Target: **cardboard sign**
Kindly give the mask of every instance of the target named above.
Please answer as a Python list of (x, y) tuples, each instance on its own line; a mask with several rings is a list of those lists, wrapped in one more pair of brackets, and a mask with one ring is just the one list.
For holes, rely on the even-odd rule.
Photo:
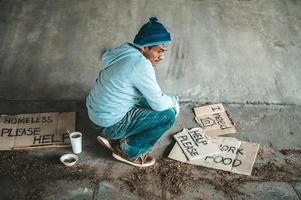
[(228, 171), (240, 174), (251, 175), (252, 170), (257, 154), (259, 148), (259, 144), (244, 142), (238, 140), (234, 138), (226, 137), (219, 137), (212, 139), (219, 142), (219, 146), (221, 151), (222, 152), (214, 155), (208, 155), (202, 158), (194, 160), (188, 160), (182, 150), (180, 146), (176, 142), (168, 157), (172, 159), (191, 164), (217, 169)]
[(211, 136), (215, 136), (227, 134), (232, 133), (237, 133), (237, 131), (232, 120), (229, 115), (225, 110), (222, 104), (213, 104), (215, 105), (211, 105), (199, 107), (194, 108), (195, 118), (195, 119), (200, 126), (204, 131), (206, 135)]
[(66, 130), (73, 132), (75, 129), (76, 112), (68, 112), (64, 113), (39, 113), (31, 114), (9, 115), (0, 115), (0, 150), (6, 150), (21, 149), (41, 147), (49, 147), (70, 146), (69, 136)]
[(174, 135), (174, 137), (180, 146), (186, 156), (188, 160), (193, 160), (198, 159), (202, 157), (204, 157), (208, 155), (213, 155), (221, 152), (219, 148), (219, 144), (217, 144), (214, 140), (210, 140), (210, 138), (203, 133), (201, 128), (194, 128), (189, 130), (187, 129), (183, 129), (183, 131), (178, 133)]

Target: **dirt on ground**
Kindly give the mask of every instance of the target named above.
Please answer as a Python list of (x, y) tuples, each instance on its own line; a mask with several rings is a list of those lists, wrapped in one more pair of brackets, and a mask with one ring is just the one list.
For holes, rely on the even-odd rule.
[[(196, 166), (183, 163), (165, 158), (158, 159), (154, 166), (147, 168), (137, 168), (133, 167), (132, 173), (126, 174), (118, 180), (124, 184), (119, 187), (124, 187), (134, 193), (138, 194), (141, 198), (145, 198), (151, 194), (151, 191), (144, 186), (154, 184), (163, 191), (167, 191), (172, 195), (181, 195), (188, 188), (192, 188), (200, 183), (210, 184), (217, 190), (221, 191), (226, 195), (230, 193), (240, 194), (238, 189), (244, 182), (265, 182), (269, 181), (294, 182), (301, 182), (301, 177), (300, 162), (296, 163), (293, 158), (300, 159), (301, 155), (301, 151), (289, 149), (279, 151), (284, 155), (284, 159), (279, 160), (275, 159), (271, 159), (267, 162), (255, 163), (253, 170), (252, 176), (241, 175), (219, 170)], [(107, 179), (111, 179), (110, 174), (104, 175), (108, 177), (102, 177), (97, 174), (97, 170), (86, 165), (76, 165), (72, 167), (65, 167), (59, 161), (59, 155), (43, 156), (38, 157), (21, 151), (5, 151), (0, 153), (0, 176), (2, 181), (5, 180), (20, 182), (25, 185), (31, 185), (30, 189), (26, 192), (26, 199), (41, 199), (41, 194), (43, 190), (42, 184), (50, 180), (84, 180), (90, 184), (92, 189), (99, 180)], [(269, 153), (270, 156), (274, 155)]]
[[(215, 190), (222, 191), (227, 197), (227, 194), (240, 194), (239, 187), (246, 182), (273, 182), (275, 181), (292, 183), (301, 181), (301, 174), (300, 163), (291, 162), (290, 157), (282, 160), (272, 159), (272, 161), (265, 162), (261, 164), (255, 164), (253, 168), (252, 176), (240, 175), (225, 171), (212, 169), (204, 167), (191, 165), (168, 159), (163, 159), (157, 160), (158, 164), (153, 167), (142, 169), (138, 169), (128, 176), (120, 179), (127, 185), (131, 192), (137, 193), (140, 197), (144, 197), (150, 192), (145, 190), (145, 182), (149, 176), (160, 176), (160, 180), (159, 184), (161, 188), (169, 192), (173, 195), (180, 195), (188, 188), (192, 188), (199, 183), (206, 183), (214, 186)], [(288, 152), (287, 155), (292, 156), (301, 157), (301, 151), (295, 150), (282, 150), (281, 153)], [(271, 150), (261, 149), (261, 156), (264, 158), (274, 155), (275, 151)]]
[(280, 150), (280, 151), (283, 155), (290, 156), (296, 156), (300, 158), (301, 158), (301, 149), (282, 149), (284, 150)]
[[(27, 151), (2, 151), (0, 154), (0, 173), (1, 181), (7, 180), (11, 183), (12, 182), (16, 182), (20, 184), (20, 185), (29, 186), (27, 193), (26, 191), (25, 199), (41, 199), (41, 194), (43, 193), (43, 189), (42, 185), (53, 180), (68, 180), (72, 181), (77, 180), (87, 180), (92, 186), (96, 183), (98, 178), (95, 172), (95, 169), (92, 169), (87, 166), (77, 166), (67, 167), (61, 164), (59, 160), (59, 155), (43, 156), (38, 157), (31, 155), (29, 155)], [(15, 199), (12, 193), (11, 199)]]

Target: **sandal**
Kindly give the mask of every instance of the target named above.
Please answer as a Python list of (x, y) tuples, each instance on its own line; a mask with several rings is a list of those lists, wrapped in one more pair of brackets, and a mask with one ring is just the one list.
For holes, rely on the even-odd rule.
[(116, 159), (122, 162), (124, 162), (131, 165), (139, 167), (147, 167), (151, 166), (155, 164), (155, 160), (149, 153), (142, 155), (134, 160), (131, 160), (126, 156), (122, 153), (118, 145), (116, 145), (113, 150), (112, 156)]
[(112, 151), (113, 149), (111, 144), (110, 141), (100, 136), (97, 136), (97, 141), (108, 149)]

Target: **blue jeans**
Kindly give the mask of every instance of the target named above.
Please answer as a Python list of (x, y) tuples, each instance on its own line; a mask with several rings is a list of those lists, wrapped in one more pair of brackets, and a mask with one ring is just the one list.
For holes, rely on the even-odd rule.
[(144, 154), (152, 150), (152, 149), (155, 144), (161, 137), (166, 131), (172, 127), (176, 119), (176, 114), (174, 109), (172, 108), (162, 111), (156, 111), (151, 109), (145, 100), (143, 100), (125, 115), (122, 120), (115, 124), (109, 127), (101, 127), (94, 124), (94, 128), (98, 131), (98, 133), (108, 139), (120, 139), (120, 148), (123, 153), (131, 159), (135, 159)]

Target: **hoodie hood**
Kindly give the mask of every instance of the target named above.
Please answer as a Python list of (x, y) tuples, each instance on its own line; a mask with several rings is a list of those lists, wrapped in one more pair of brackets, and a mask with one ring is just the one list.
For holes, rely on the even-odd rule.
[(136, 55), (139, 53), (140, 53), (138, 49), (128, 43), (126, 43), (117, 48), (111, 49), (106, 49), (102, 57), (102, 65), (103, 69), (106, 69), (122, 59), (123, 59), (128, 56), (135, 55)]

